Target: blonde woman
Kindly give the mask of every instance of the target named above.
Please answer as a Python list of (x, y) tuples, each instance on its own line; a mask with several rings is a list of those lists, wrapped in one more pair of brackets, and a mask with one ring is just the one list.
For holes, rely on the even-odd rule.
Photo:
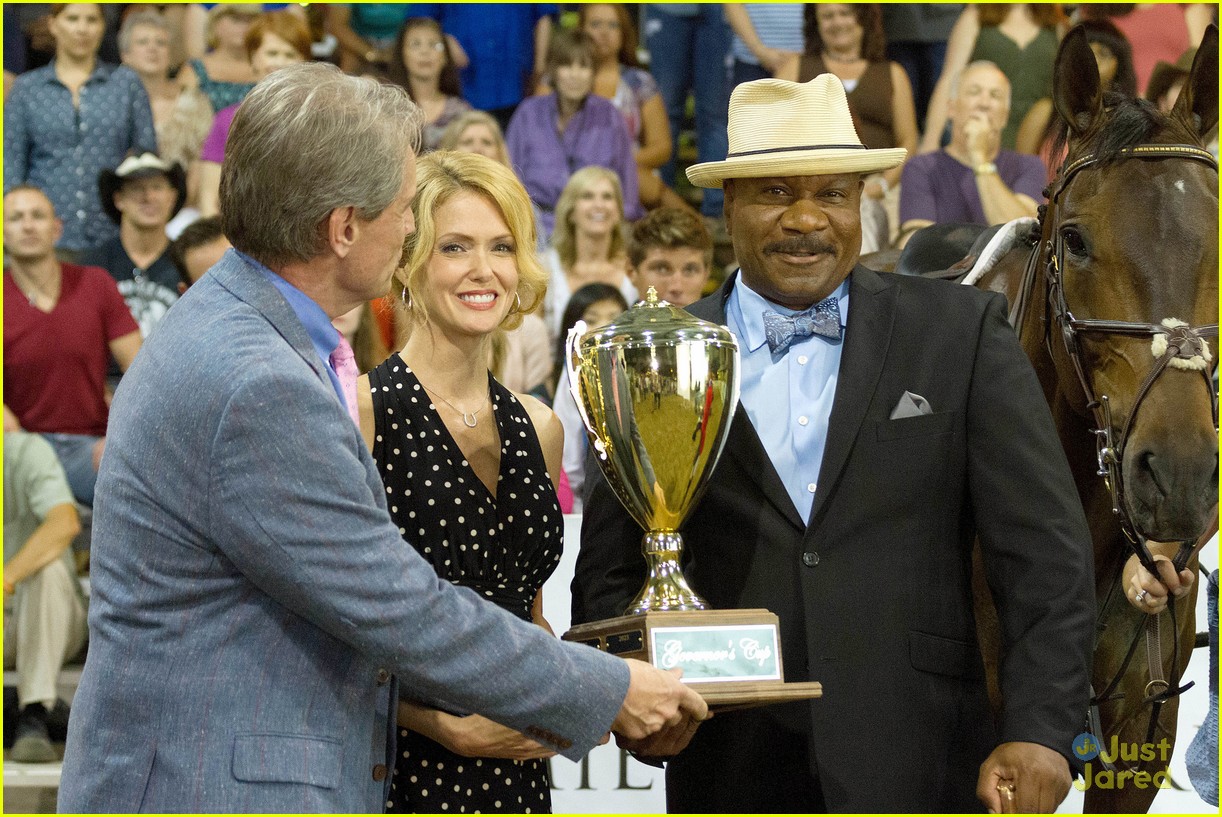
[(438, 146), (439, 150), (453, 150), (481, 154), (510, 167), (508, 151), (502, 130), (494, 117), (483, 111), (473, 110), (462, 114), (449, 123), (442, 135)]
[(561, 318), (572, 294), (586, 284), (603, 283), (619, 289), (630, 306), (638, 299), (638, 292), (627, 275), (628, 261), (624, 231), (624, 208), (621, 188), (617, 174), (603, 167), (591, 166), (579, 170), (569, 179), (557, 202), (555, 227), (550, 247), (541, 257), (550, 274), (544, 316), (553, 349), (559, 334)]
[[(480, 155), (440, 151), (420, 158), (413, 211), (418, 231), (408, 239), (394, 282), (409, 335), (403, 349), (362, 379), (358, 388), (362, 432), (385, 481), (389, 511), (404, 534), (445, 580), (468, 587), (517, 616), (551, 630), (542, 616), (541, 587), (560, 559), (563, 524), (556, 493), (563, 433), (553, 412), (536, 399), (508, 391), (488, 372), (489, 344), (497, 329), (513, 328), (542, 302), (547, 279), (535, 256), (533, 216), (527, 194), (509, 168)], [(479, 716), (439, 710), (424, 702), (399, 702), (399, 747), (388, 812), (550, 811), (545, 758), (555, 753), (523, 735)]]
[[(490, 368), (497, 380), (513, 391), (539, 396), (550, 400), (548, 379), (551, 371), (552, 361), (549, 334), (542, 318), (538, 314), (524, 315), (520, 326), (511, 331), (499, 330), (493, 335), (490, 354)], [(473, 110), (460, 115), (449, 124), (443, 133), (438, 149), (480, 154), (510, 167), (506, 144), (500, 127), (495, 118), (486, 112)], [(566, 513), (570, 507), (562, 503)]]

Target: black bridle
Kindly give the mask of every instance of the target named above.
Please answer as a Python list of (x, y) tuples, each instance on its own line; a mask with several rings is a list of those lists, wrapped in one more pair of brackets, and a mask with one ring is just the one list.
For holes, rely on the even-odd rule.
[[(1059, 228), (1060, 199), (1077, 173), (1100, 162), (1092, 153), (1065, 166), (1052, 188), (1045, 216), (1047, 225), (1043, 245), (1046, 255), (1044, 273), (1048, 289), (1046, 339), (1051, 353), (1051, 331), (1053, 323), (1059, 328), (1063, 343), (1083, 391), (1087, 408), (1094, 414), (1099, 475), (1103, 477), (1113, 499), (1113, 511), (1143, 566), (1158, 576), (1147, 546), (1148, 537), (1134, 524), (1127, 508), (1125, 486), (1121, 467), (1124, 449), (1140, 408), (1155, 382), (1174, 360), (1207, 356), (1206, 338), (1218, 336), (1218, 323), (1196, 327), (1159, 325), (1152, 323), (1076, 318), (1066, 302), (1063, 279), (1065, 246)], [(1126, 423), (1117, 435), (1112, 419), (1109, 396), (1096, 391), (1084, 361), (1083, 335), (1117, 335), (1152, 338), (1164, 334), (1167, 349), (1155, 362), (1139, 387)], [(1119, 159), (1183, 159), (1205, 163), (1216, 171), (1218, 162), (1207, 151), (1195, 146), (1146, 144), (1120, 151)], [(1207, 367), (1200, 370), (1210, 401), (1214, 427), (1218, 427), (1218, 399)], [(1195, 544), (1194, 540), (1183, 542), (1173, 561), (1177, 571), (1185, 568)]]
[[(1094, 416), (1098, 469), (1112, 497), (1113, 511), (1128, 542), (1144, 568), (1158, 579), (1160, 575), (1147, 543), (1149, 539), (1133, 521), (1127, 507), (1124, 478), (1122, 470), (1123, 452), (1139, 410), (1153, 385), (1175, 359), (1207, 358), (1208, 350), (1206, 338), (1218, 336), (1218, 323), (1195, 327), (1159, 325), (1152, 323), (1076, 318), (1066, 302), (1063, 278), (1065, 246), (1059, 228), (1060, 200), (1074, 177), (1082, 170), (1101, 163), (1102, 159), (1091, 153), (1064, 166), (1051, 189), (1043, 218), (1042, 242), (1033, 250), (1025, 279), (1033, 285), (1041, 249), (1046, 259), (1043, 268), (1047, 291), (1045, 306), (1045, 343), (1051, 357), (1053, 324), (1059, 329), (1064, 348), (1073, 365), (1087, 408)], [(1084, 358), (1083, 335), (1114, 335), (1149, 338), (1164, 335), (1167, 347), (1141, 382), (1125, 425), (1117, 432), (1113, 424), (1109, 396), (1096, 391)], [(1179, 638), (1174, 622), (1174, 598), (1167, 596), (1173, 632), (1172, 680), (1161, 678), (1161, 657), (1150, 661), (1151, 675), (1143, 702), (1153, 706), (1146, 741), (1152, 743), (1161, 705), (1192, 685), (1178, 686)], [(1160, 654), (1158, 617), (1148, 616), (1140, 623), (1118, 672), (1092, 703), (1092, 732), (1101, 736), (1097, 708), (1099, 702), (1115, 699), (1114, 693), (1138, 647), (1143, 631), (1147, 634), (1149, 653), (1151, 639)], [(1217, 163), (1211, 154), (1197, 146), (1145, 144), (1121, 150), (1116, 159), (1178, 159), (1203, 162), (1217, 172)], [(1181, 541), (1172, 563), (1177, 573), (1186, 566), (1194, 552), (1195, 540)], [(1210, 400), (1214, 429), (1218, 428), (1218, 400), (1207, 365), (1200, 369)], [(1113, 599), (1116, 581), (1103, 608)]]

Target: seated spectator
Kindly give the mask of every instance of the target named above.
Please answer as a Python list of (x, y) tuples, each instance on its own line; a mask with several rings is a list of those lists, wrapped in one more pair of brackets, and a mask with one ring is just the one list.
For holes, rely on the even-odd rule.
[[(1136, 95), (1136, 83), (1131, 46), (1119, 29), (1105, 19), (1089, 19), (1079, 24), (1084, 31), (1095, 58), (1104, 92), (1117, 93), (1133, 99)], [(1049, 152), (1055, 127), (1052, 98), (1045, 97), (1034, 103), (1019, 128), (1016, 143), (1017, 152), (1038, 155), (1043, 159), (1051, 177), (1055, 175), (1065, 156), (1052, 157)]]
[(947, 148), (908, 159), (903, 172), (900, 197), (901, 246), (915, 230), (934, 223), (957, 222), (995, 225), (1023, 217), (1035, 217), (1046, 181), (1046, 170), (1040, 158), (1001, 149), (1000, 135), (1009, 111), (1009, 81), (992, 63), (980, 62), (969, 65), (954, 84), (948, 108), (952, 137)]
[(186, 89), (170, 77), (172, 30), (166, 17), (151, 11), (141, 11), (127, 16), (119, 33), (119, 45), (123, 63), (138, 74), (149, 96), (160, 156), (168, 162), (177, 163), (186, 170), (187, 196), (184, 208), (169, 229), (171, 236), (176, 235), (180, 228), (197, 217), (198, 179), (198, 164), (200, 149), (211, 127), (214, 112), (206, 96), (197, 89)]
[(509, 154), (502, 131), (495, 118), (485, 112), (472, 110), (460, 115), (449, 124), (440, 138), (438, 148), (442, 150), (453, 150), (476, 153), (486, 156), (505, 165), (510, 166)]
[[(160, 12), (167, 17), (175, 28), (176, 37), (174, 42), (175, 64), (181, 64), (192, 58), (201, 58), (213, 49), (210, 28), (212, 22), (210, 13), (219, 3), (187, 3), (183, 4), (159, 4)], [(238, 11), (252, 15), (262, 11), (288, 10), (307, 22), (312, 12), (319, 20), (319, 32), (322, 28), (320, 8), (310, 9), (311, 4), (291, 3), (263, 3), (259, 4), (239, 4), (245, 7)]]
[[(1177, 60), (1175, 64), (1160, 61), (1155, 67), (1146, 91), (1146, 99), (1154, 103), (1162, 114), (1169, 114), (1177, 101), (1191, 68), (1198, 49), (1194, 47), (1184, 52)], [(1219, 154), (1218, 128), (1216, 123), (1205, 137), (1206, 148), (1216, 159)]]
[[(820, 4), (806, 4), (805, 19), (806, 54), (790, 57), (776, 72), (777, 78), (804, 83), (823, 73), (833, 73), (845, 87), (854, 125), (863, 144), (872, 149), (902, 147), (912, 156), (919, 141), (912, 90), (907, 74), (899, 64), (886, 59), (881, 17), (877, 4)], [(883, 200), (891, 189), (899, 185), (903, 164), (866, 177), (861, 197), (862, 254), (873, 252), (889, 246), (891, 229)]]
[[(701, 217), (688, 208), (658, 208), (634, 225), (628, 247), (630, 265), (628, 277), (643, 294), (652, 286), (660, 298), (678, 307), (686, 307), (701, 298), (710, 273), (713, 256), (713, 240)], [(571, 392), (564, 362), (568, 330), (581, 318), (592, 329), (607, 325), (628, 306), (620, 291), (603, 284), (592, 284), (580, 288), (569, 301), (562, 319), (563, 330), (557, 344), (556, 389), (553, 407), (565, 430), (562, 464), (574, 497), (575, 512), (580, 512), (588, 443), (586, 430)]]
[(139, 78), (131, 69), (99, 62), (98, 54), (105, 23), (98, 4), (58, 4), (51, 7), (50, 30), (56, 45), (56, 55), (51, 64), (19, 76), (4, 106), (4, 190), (28, 184), (43, 190), (65, 221), (57, 244), (64, 258), (72, 261), (80, 252), (115, 236), (117, 229), (104, 214), (95, 188), (98, 172), (117, 166), (130, 151), (155, 151), (157, 147), (149, 98)]
[(4, 668), (15, 668), (19, 674), (17, 724), (14, 744), (5, 758), (21, 762), (52, 762), (59, 759), (51, 743), (46, 717), (57, 702), (57, 681), (64, 663), (79, 653), (87, 637), (85, 602), (72, 558), (71, 544), (81, 528), (71, 489), (51, 446), (39, 435), (6, 430), (4, 434)]
[(1006, 76), (1012, 90), (1012, 98), (1001, 139), (1002, 148), (1014, 150), (1018, 126), (1036, 100), (1051, 95), (1053, 65), (1060, 36), (1064, 33), (1065, 19), (1059, 3), (967, 3), (951, 30), (941, 74), (931, 96), (919, 149), (922, 154), (936, 150), (943, 141), (951, 84), (971, 62), (990, 61)]
[(185, 228), (179, 236), (171, 243), (170, 250), (171, 258), (179, 273), (180, 279), (178, 290), (180, 295), (203, 276), (208, 270), (218, 262), (231, 245), (223, 233), (219, 215), (200, 219)]
[(1160, 112), (1168, 115), (1173, 108), (1190, 72), (1197, 49), (1193, 47), (1182, 53), (1174, 64), (1163, 61), (1158, 62), (1154, 67), (1146, 90), (1145, 99), (1155, 104)]
[(167, 163), (152, 153), (131, 156), (115, 169), (103, 171), (98, 181), (99, 194), (106, 214), (120, 226), (119, 236), (85, 253), (82, 258), (82, 264), (103, 268), (114, 278), (144, 338), (148, 338), (178, 297), (179, 274), (169, 254), (170, 241), (166, 232), (167, 224), (182, 206), (186, 196), (185, 173), (179, 165)]
[(1187, 49), (1199, 45), (1209, 24), (1216, 21), (1218, 6), (1213, 3), (1174, 3), (1102, 4), (1083, 3), (1078, 5), (1077, 13), (1082, 20), (1106, 19), (1119, 29), (1131, 45), (1138, 93), (1147, 99), (1155, 98), (1148, 92), (1157, 63), (1172, 61)]
[(422, 110), (425, 116), (422, 153), (437, 149), (444, 131), (448, 124), (463, 113), (471, 110), (471, 106), (462, 98), (458, 72), (447, 49), (441, 28), (435, 20), (425, 17), (417, 17), (407, 20), (400, 29), (389, 56), (386, 78), (407, 90), (410, 97)]
[(411, 15), (413, 4), (379, 3), (362, 2), (358, 3), (335, 3), (326, 6), (327, 31), (336, 38), (340, 49), (339, 66), (347, 73), (357, 75), (380, 70), (386, 66), (394, 42), (403, 22)]
[(190, 59), (178, 74), (178, 82), (187, 89), (198, 89), (207, 97), (213, 110), (217, 112), (240, 103), (258, 79), (245, 44), (248, 30), (261, 10), (258, 4), (234, 4), (222, 3), (216, 5), (207, 12), (206, 43), (209, 50), (203, 57)]
[(560, 31), (553, 37), (547, 56), (548, 82), (555, 92), (522, 100), (507, 129), (508, 150), (513, 167), (531, 197), (539, 216), (540, 241), (551, 237), (559, 198), (570, 176), (583, 167), (597, 165), (611, 169), (619, 178), (626, 215), (633, 220), (643, 215), (637, 190), (637, 177), (630, 136), (619, 112), (611, 102), (593, 94), (593, 46), (588, 36), (581, 32)]
[(567, 356), (567, 335), (579, 320), (585, 322), (588, 332), (608, 325), (629, 307), (620, 290), (607, 284), (595, 283), (580, 287), (568, 302), (562, 316), (561, 334), (556, 343), (555, 394), (553, 409), (564, 427), (564, 439), (562, 465), (573, 499), (571, 513), (581, 513), (585, 466), (588, 448), (587, 432), (572, 394), (565, 360)]
[(643, 207), (687, 207), (687, 202), (662, 182), (657, 170), (672, 158), (672, 142), (668, 117), (655, 80), (649, 72), (640, 68), (637, 56), (637, 31), (624, 4), (582, 4), (579, 10), (579, 27), (590, 37), (594, 47), (594, 93), (611, 101), (621, 113), (634, 144), (639, 196)]
[[(279, 68), (309, 60), (311, 56), (311, 39), (308, 27), (298, 16), (287, 11), (277, 11), (259, 15), (245, 33), (245, 48), (257, 80), (261, 80)], [(202, 216), (216, 215), (219, 211), (219, 186), (226, 142), (229, 130), (240, 103), (236, 103), (217, 112), (211, 130), (201, 148), (199, 209)]]
[(633, 226), (628, 246), (629, 267), (628, 276), (643, 298), (650, 287), (655, 289), (659, 298), (677, 307), (685, 308), (703, 297), (713, 263), (713, 241), (702, 219), (687, 209), (662, 208), (652, 212)]
[(465, 99), (475, 108), (490, 113), (505, 131), (518, 105), (545, 73), (545, 55), (552, 31), (552, 18), (557, 12), (556, 4), (536, 3), (442, 3), (433, 6), (435, 16), (446, 35), (452, 58), (458, 67)]
[(56, 451), (77, 501), (92, 506), (97, 467), (105, 440), (108, 411), (104, 390), (108, 364), (112, 355), (125, 372), (141, 347), (141, 334), (113, 279), (102, 269), (59, 262), (53, 248), (64, 229), (47, 196), (36, 188), (21, 185), (4, 195), (3, 238), (11, 265), (4, 270), (3, 373), (5, 431), (24, 430), (43, 433)]
[(572, 294), (588, 283), (604, 283), (618, 289), (629, 304), (639, 296), (627, 274), (628, 259), (625, 250), (624, 215), (622, 194), (617, 175), (604, 167), (587, 167), (575, 173), (565, 186), (556, 208), (556, 227), (550, 246), (539, 258), (550, 275), (543, 313), (553, 345), (563, 337), (561, 317)]

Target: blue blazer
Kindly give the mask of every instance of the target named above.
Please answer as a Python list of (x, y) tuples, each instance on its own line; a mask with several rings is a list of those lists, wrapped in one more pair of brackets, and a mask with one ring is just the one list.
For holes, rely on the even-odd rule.
[(385, 489), (354, 424), (344, 410), (304, 329), (287, 302), (261, 274), (230, 252), (172, 308), (124, 378), (114, 401), (94, 510), (89, 654), (74, 704), (64, 760), (59, 809), (74, 812), (366, 812), (383, 810), (394, 730), (390, 717), (396, 674), (406, 696), (459, 712), (479, 712), (578, 759), (609, 729), (628, 687), (627, 665), (595, 650), (562, 643), (465, 590), (445, 583), (402, 537), (385, 510)]

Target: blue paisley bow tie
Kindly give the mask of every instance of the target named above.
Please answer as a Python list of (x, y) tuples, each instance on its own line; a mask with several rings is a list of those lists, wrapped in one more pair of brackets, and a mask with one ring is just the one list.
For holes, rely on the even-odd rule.
[(772, 353), (782, 353), (796, 340), (816, 334), (832, 339), (840, 339), (841, 335), (840, 317), (837, 297), (831, 296), (802, 312), (792, 316), (783, 315), (772, 311), (766, 311), (763, 316), (767, 342)]

